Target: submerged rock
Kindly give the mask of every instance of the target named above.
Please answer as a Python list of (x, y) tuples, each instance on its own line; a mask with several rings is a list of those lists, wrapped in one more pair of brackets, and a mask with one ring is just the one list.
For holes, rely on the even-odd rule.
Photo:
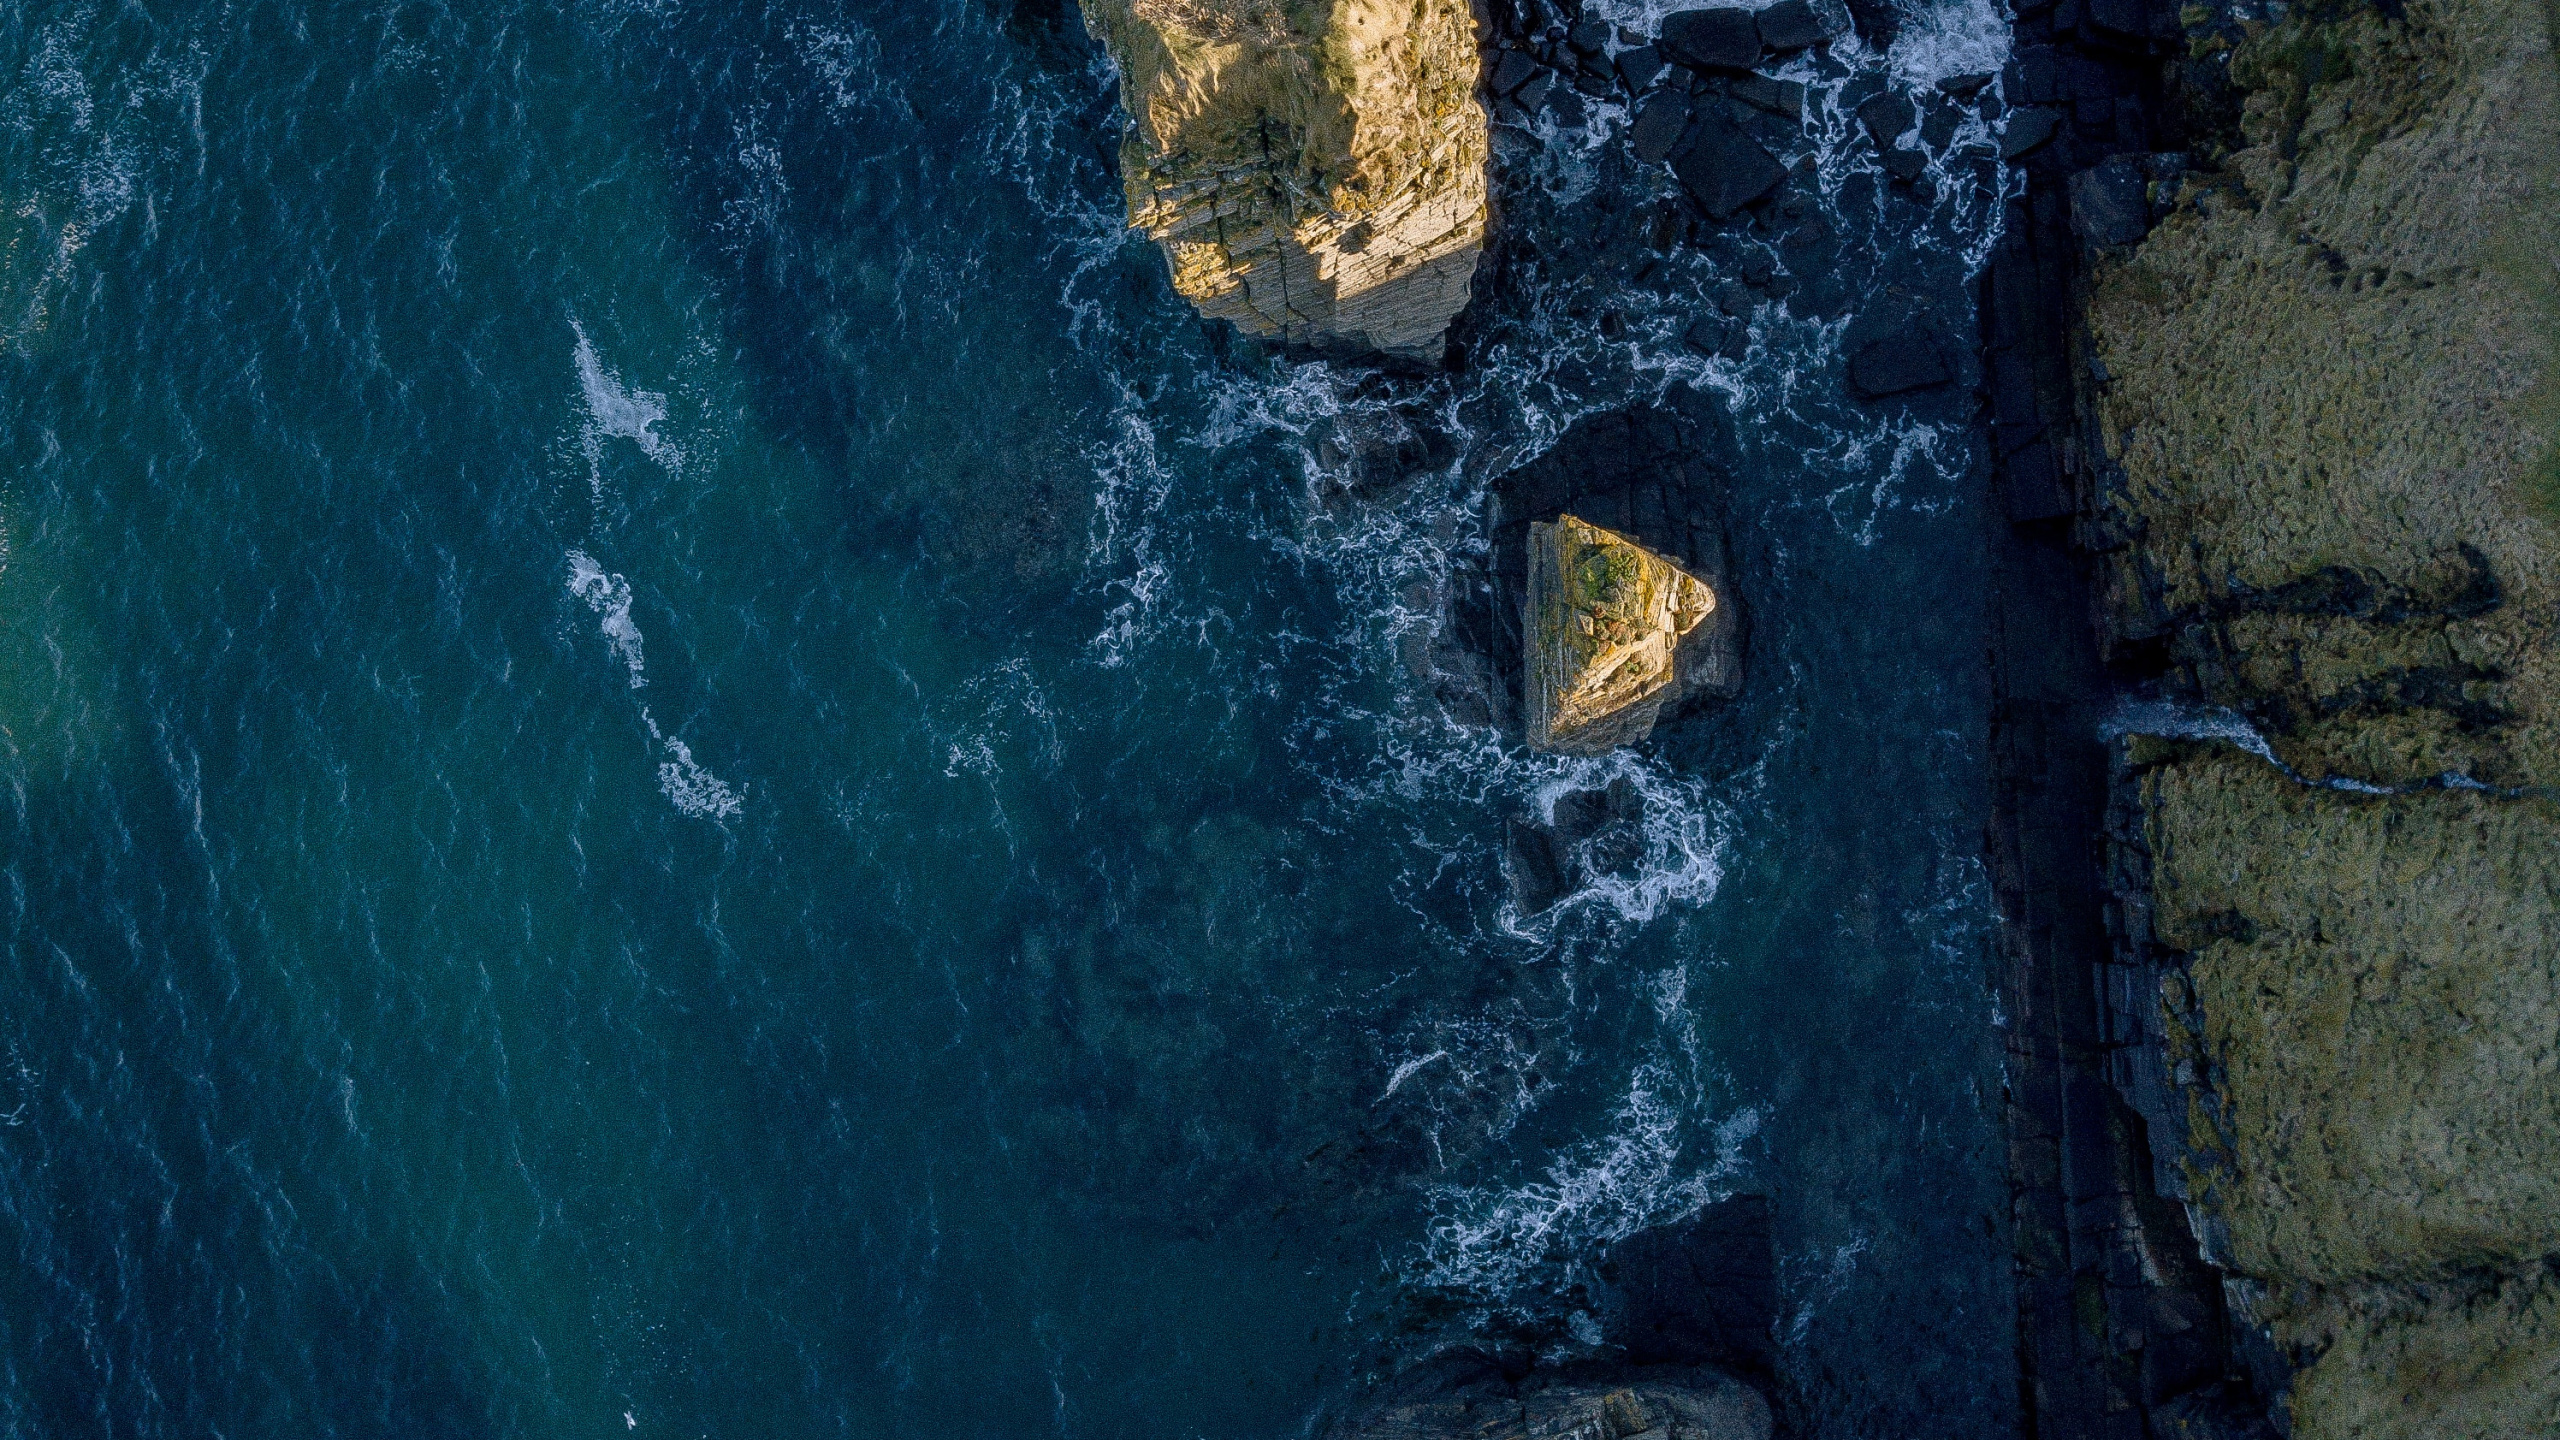
[(1204, 313), (1253, 333), (1324, 351), (1439, 361), (1448, 322), (1464, 306), (1486, 226), (1487, 121), (1474, 96), (1480, 70), (1476, 23), (1465, 0), (1425, 0), (1409, 6), (1354, 0), (1328, 7), (1288, 7), (1251, 0), (1083, 0), (1086, 22), (1121, 67), (1122, 101), (1134, 120), (1121, 161), (1132, 224), (1164, 247), (1175, 287)]
[(1717, 596), (1705, 583), (1626, 537), (1568, 515), (1530, 526), (1524, 694), (1528, 741), (1535, 749), (1597, 754), (1647, 737), (1676, 677), (1678, 643), (1716, 608)]

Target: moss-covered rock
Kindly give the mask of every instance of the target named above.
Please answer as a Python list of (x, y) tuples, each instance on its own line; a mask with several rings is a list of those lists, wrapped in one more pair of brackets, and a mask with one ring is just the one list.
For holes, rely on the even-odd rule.
[(2195, 1085), (2187, 1111), (2194, 1199), (2267, 1302), (2260, 1316), (2306, 1365), (2293, 1390), (2295, 1439), (2560, 1434), (2560, 1298), (2547, 1261), (2560, 1251), (2560, 803), (2560, 381), (2560, 79), (2547, 0), (2310, 0), (2273, 27), (2216, 29), (2196, 63), (2228, 62), (2229, 148), (2139, 247), (2094, 262), (2087, 315), (2099, 494), (2089, 533), (2112, 545), (2102, 601), (2123, 653), (2157, 655), (2172, 691), (2252, 716), (2287, 769), (2234, 750), (2160, 749), (2140, 784), (2151, 893), (2125, 907), (2189, 963), (2170, 983), (2170, 1066)]
[(2135, 544), (2118, 553), (2110, 598), (2120, 632), (2173, 634), (2176, 660), (2210, 699), (2251, 710), (2285, 759), (2303, 771), (2394, 785), (2455, 770), (2497, 785), (2560, 781), (2560, 510), (2537, 501), (2534, 478), (2556, 435), (2544, 396), (2560, 328), (2553, 283), (2560, 270), (2560, 97), (2544, 0), (2411, 0), (2400, 20), (2361, 6), (2312, 6), (2238, 47), (2230, 73), (2243, 90), (2242, 149), (2128, 259), (2101, 264), (2088, 318), (2099, 366), (2098, 437), (2122, 471), (2106, 503)]
[(1680, 640), (1717, 608), (1717, 596), (1706, 584), (1633, 540), (1568, 515), (1530, 526), (1527, 593), (1524, 610), (1525, 662), (1524, 705), (1529, 743), (1537, 749), (1596, 754), (1645, 738), (1676, 681)]
[(1474, 93), (1480, 71), (1476, 21), (1464, 0), (1083, 0), (1085, 20), (1120, 65), (1123, 102), (1135, 122), (1121, 154), (1131, 222), (1164, 247), (1177, 289), (1208, 315), (1297, 345), (1438, 361), (1448, 321), (1465, 305), (1486, 222), (1487, 121)]
[(2303, 786), (2253, 757), (2223, 752), (2154, 769), (2144, 781), (2160, 939), (2189, 953), (2210, 1056), (2226, 1077), (2235, 1170), (2220, 1197), (2239, 1266), (2252, 1274), (2335, 1285), (2370, 1279), (2426, 1279), (2560, 1251), (2560, 805), (2456, 790), (2376, 797)]

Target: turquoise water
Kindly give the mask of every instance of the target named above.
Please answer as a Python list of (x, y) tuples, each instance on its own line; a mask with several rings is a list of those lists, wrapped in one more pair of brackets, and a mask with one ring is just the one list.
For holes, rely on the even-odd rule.
[[(1817, 1434), (1988, 1435), (2014, 1424), (1982, 813), (1978, 453), (1960, 396), (1868, 414), (1838, 396), (1839, 313), (1761, 309), (1747, 357), (1712, 361), (1676, 343), (1723, 263), (1689, 253), (1631, 289), (1509, 256), (1465, 373), (1406, 380), (1283, 363), (1207, 334), (1119, 222), (1110, 77), (1071, 19), (949, 0), (913, 7), (260, 3), (109, 7), (44, 1), (0, 13), (0, 1246), (0, 1435), (1283, 1436), (1361, 1377), (1472, 1333), (1578, 1354), (1592, 1262), (1609, 1241), (1742, 1189), (1776, 1197), (1786, 1377)], [(1589, 411), (1687, 389), (1730, 428), (1736, 556), (1755, 618), (1747, 693), (1634, 757), (1546, 761), (1443, 717), (1404, 661), (1475, 552), (1481, 486)], [(1835, 104), (1809, 130), (1860, 293), (1887, 282), (1958, 309), (1993, 207), (1958, 190), (1920, 225), (1873, 199)], [(1499, 855), (1504, 819), (1615, 777), (1647, 796), (1643, 850), (1607, 885), (1534, 918), (1510, 910)], [(1507, 223), (1563, 256), (1631, 182), (1569, 135), (1504, 140)], [(1443, 437), (1446, 463), (1386, 495), (1343, 496), (1319, 438), (1394, 406)], [(1999, 44), (1982, 12), (1955, 10), (1864, 70), (1919, 84)]]

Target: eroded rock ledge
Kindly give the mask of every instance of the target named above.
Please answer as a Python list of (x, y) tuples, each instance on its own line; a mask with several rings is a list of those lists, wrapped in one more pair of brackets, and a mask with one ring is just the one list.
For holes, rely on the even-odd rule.
[(1487, 121), (1474, 96), (1480, 68), (1476, 22), (1465, 0), (1082, 0), (1086, 22), (1120, 66), (1123, 103), (1133, 120), (1121, 161), (1131, 223), (1164, 247), (1176, 289), (1207, 315), (1297, 347), (1438, 363), (1448, 322), (1465, 305), (1486, 225)]

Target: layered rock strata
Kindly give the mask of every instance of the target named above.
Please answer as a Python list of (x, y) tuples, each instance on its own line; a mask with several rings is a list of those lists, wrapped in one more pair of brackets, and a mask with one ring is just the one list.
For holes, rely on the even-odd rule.
[(1165, 249), (1176, 289), (1207, 315), (1295, 346), (1438, 363), (1448, 322), (1465, 304), (1486, 225), (1487, 124), (1474, 96), (1480, 68), (1476, 24), (1466, 0), (1319, 0), (1299, 5), (1260, 0), (1083, 0), (1085, 21), (1119, 64), (1123, 104), (1134, 122), (1123, 146), (1122, 169), (1131, 222)]
[(1575, 753), (1603, 753), (1649, 736), (1664, 699), (1674, 685), (1679, 642), (1714, 611), (1717, 596), (1705, 584), (1634, 541), (1568, 514), (1530, 527), (1524, 630), (1527, 640), (1524, 703), (1528, 743), (1534, 748)]
[[(2067, 218), (2070, 255), (2040, 238), (1993, 272), (1992, 363), (2008, 516), (2022, 525), (2065, 525), (2094, 562), (2097, 632), (2113, 670), (2168, 699), (2167, 731), (2243, 734), (2219, 715), (2236, 710), (2264, 741), (2128, 739), (2116, 748), (2107, 853), (2111, 950), (2081, 990), (2096, 1019), (2061, 1017), (2059, 1143), (2071, 1225), (2100, 1197), (2138, 1224), (2145, 1194), (2181, 1200), (2236, 1312), (2227, 1375), (2245, 1369), (2294, 1437), (2560, 1434), (2560, 1295), (2549, 1266), (2560, 1232), (2560, 814), (2549, 798), (2560, 775), (2560, 494), (2551, 374), (2560, 337), (2560, 89), (2549, 10), (2535, 0), (2412, 0), (2404, 6), (2125, 11), (2115, 43), (2166, 50), (2171, 82), (2123, 155), (2074, 152), (2027, 228), (2041, 238)], [(2056, 358), (2023, 294), (2050, 291), (2057, 261), (2078, 273), (2070, 349)], [(2073, 102), (2036, 141), (2073, 144), (2090, 100), (2035, 84), (2069, 68), (2022, 49), (2021, 98)], [(2154, 1162), (2080, 1198), (2074, 1167), (2112, 1134)], [(2107, 1334), (2137, 1319), (2131, 1270), (2098, 1273)], [(2075, 1046), (2133, 1102), (2138, 1119), (2073, 1088)], [(2021, 900), (2029, 947), (2078, 923)], [(2222, 1406), (2214, 1433), (2249, 1433), (2248, 1407)], [(2135, 1393), (2158, 1431), (2173, 1402)]]

